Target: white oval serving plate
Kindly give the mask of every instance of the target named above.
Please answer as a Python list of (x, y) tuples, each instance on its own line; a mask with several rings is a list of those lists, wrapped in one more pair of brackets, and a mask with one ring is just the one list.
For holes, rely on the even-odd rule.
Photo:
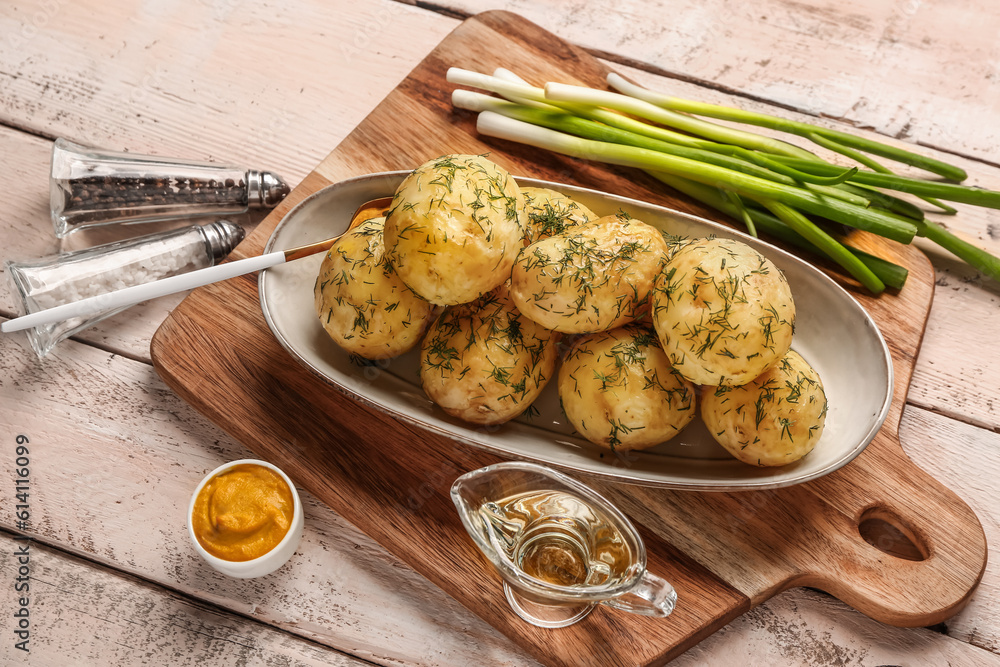
[[(419, 348), (397, 358), (359, 363), (328, 338), (315, 313), (313, 289), (323, 254), (291, 262), (260, 272), (259, 289), (263, 315), (280, 344), (307, 368), (341, 392), (409, 423), (512, 459), (531, 460), (567, 470), (641, 485), (705, 491), (734, 491), (783, 487), (817, 478), (843, 466), (861, 453), (884, 423), (891, 401), (893, 381), (890, 352), (873, 319), (847, 292), (816, 268), (776, 247), (710, 221), (659, 206), (583, 188), (526, 178), (515, 178), (521, 185), (549, 188), (565, 193), (601, 216), (622, 211), (676, 235), (732, 237), (749, 244), (771, 259), (788, 276), (797, 310), (793, 347), (819, 372), (830, 404), (824, 431), (814, 451), (799, 461), (781, 468), (758, 468), (736, 461), (716, 443), (698, 419), (669, 442), (641, 452), (613, 453), (595, 446), (575, 434), (560, 411), (555, 382), (551, 382), (535, 404), (538, 413), (497, 427), (482, 427), (455, 420), (434, 405), (422, 391), (419, 378)], [(408, 171), (372, 174), (343, 181), (312, 194), (287, 213), (270, 238), (265, 252), (282, 250), (319, 240), (340, 232), (357, 207), (370, 200), (391, 195)]]

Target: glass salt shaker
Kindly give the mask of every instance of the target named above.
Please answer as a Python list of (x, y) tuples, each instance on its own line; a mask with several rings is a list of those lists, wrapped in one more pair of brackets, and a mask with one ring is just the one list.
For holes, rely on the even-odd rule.
[[(85, 298), (211, 266), (225, 258), (244, 236), (244, 229), (227, 221), (219, 221), (135, 238), (26, 262), (6, 261), (5, 267), (23, 306), (24, 315)], [(29, 342), (39, 358), (44, 357), (61, 340), (125, 309), (118, 308), (86, 317), (79, 317), (26, 330)]]
[(60, 238), (82, 227), (120, 223), (142, 222), (174, 218), (243, 213), (251, 209), (274, 208), (291, 190), (280, 177), (271, 172), (217, 164), (88, 148), (60, 138), (53, 146), (50, 186), (51, 215), (56, 234)]

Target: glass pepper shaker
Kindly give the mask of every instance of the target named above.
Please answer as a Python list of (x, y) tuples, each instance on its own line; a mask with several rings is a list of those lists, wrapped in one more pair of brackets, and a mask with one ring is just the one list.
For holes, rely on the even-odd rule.
[(182, 217), (243, 213), (250, 209), (274, 208), (291, 190), (279, 176), (271, 172), (217, 164), (88, 148), (60, 138), (53, 146), (50, 186), (51, 215), (56, 235), (61, 238), (75, 230), (89, 226), (159, 220)]
[[(211, 266), (225, 258), (244, 236), (243, 228), (224, 220), (135, 238), (26, 262), (5, 261), (6, 270), (22, 303), (24, 315), (85, 298)], [(126, 308), (117, 308), (84, 318), (80, 317), (27, 330), (29, 342), (40, 359), (62, 340)]]

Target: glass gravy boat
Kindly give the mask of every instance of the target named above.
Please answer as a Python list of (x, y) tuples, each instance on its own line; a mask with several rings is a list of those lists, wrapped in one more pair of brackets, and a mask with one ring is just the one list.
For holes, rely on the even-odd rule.
[(512, 609), (524, 620), (536, 626), (551, 628), (564, 627), (579, 621), (600, 604), (637, 614), (664, 617), (672, 613), (678, 597), (670, 583), (646, 570), (646, 547), (630, 521), (614, 506), (586, 485), (544, 466), (530, 463), (506, 462), (472, 471), (456, 479), (450, 492), (466, 530), (502, 576), (505, 595)]

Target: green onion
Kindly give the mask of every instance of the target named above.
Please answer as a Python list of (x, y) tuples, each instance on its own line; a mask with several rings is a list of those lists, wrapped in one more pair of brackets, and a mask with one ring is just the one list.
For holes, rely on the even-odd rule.
[(730, 191), (722, 190), (728, 200), (732, 203), (743, 222), (749, 234), (753, 237), (757, 238), (756, 226), (748, 208), (744, 204), (741, 198), (736, 194)]
[(677, 98), (654, 92), (629, 82), (618, 74), (612, 73), (607, 76), (608, 84), (613, 88), (643, 101), (665, 109), (759, 126), (799, 135), (811, 139), (816, 135), (836, 142), (841, 145), (862, 150), (929, 171), (955, 181), (961, 181), (967, 178), (966, 172), (959, 167), (902, 149), (842, 132), (814, 125), (749, 111)]
[(926, 220), (918, 224), (918, 234), (934, 242), (958, 257), (973, 267), (996, 280), (1000, 280), (1000, 259), (990, 254), (978, 247), (959, 238), (935, 223)]
[[(773, 170), (759, 164), (753, 159), (739, 159), (745, 154), (754, 158), (759, 155), (738, 147), (731, 155), (679, 145), (603, 124), (586, 118), (580, 118), (553, 107), (530, 106), (502, 100), (475, 92), (460, 89), (453, 91), (452, 102), (455, 107), (480, 112), (488, 110), (516, 119), (589, 139), (639, 147), (701, 161), (789, 185), (805, 182), (820, 185), (832, 185), (842, 182), (858, 170), (852, 169), (827, 177), (800, 171), (778, 162), (770, 161), (761, 164), (774, 166)], [(823, 192), (860, 205), (866, 205), (867, 199), (848, 192), (834, 192), (823, 189)]]
[(882, 192), (871, 187), (852, 183), (845, 183), (840, 186), (841, 189), (851, 192), (869, 200), (871, 204), (917, 221), (924, 220), (924, 212), (918, 207), (910, 202)]
[[(959, 167), (878, 142), (814, 125), (728, 107), (691, 101), (660, 94), (629, 82), (616, 73), (610, 73), (607, 78), (608, 84), (625, 94), (670, 110), (677, 110), (705, 116), (756, 125), (800, 135), (829, 150), (839, 153), (856, 161), (875, 172), (889, 174), (895, 173), (863, 153), (859, 149), (929, 171), (955, 181), (961, 181), (967, 178), (966, 172)], [(956, 209), (931, 196), (917, 195), (949, 215), (957, 213)]]
[[(954, 181), (965, 179), (965, 172), (957, 167), (892, 146), (815, 126), (742, 110), (667, 97), (632, 84), (617, 75), (609, 75), (609, 83), (629, 95), (551, 82), (543, 88), (534, 87), (510, 71), (500, 69), (492, 76), (451, 67), (447, 81), (493, 92), (505, 100), (464, 90), (453, 91), (454, 106), (480, 112), (477, 126), (481, 133), (585, 159), (638, 168), (742, 222), (753, 236), (759, 230), (831, 258), (876, 295), (886, 286), (900, 288), (906, 277), (906, 269), (841, 243), (817, 224), (825, 220), (865, 230), (902, 243), (909, 243), (917, 233), (939, 244), (989, 276), (1000, 281), (1000, 260), (925, 219), (922, 209), (877, 187), (918, 196), (950, 213), (955, 210), (938, 199), (1000, 209), (1000, 192), (957, 184), (896, 175), (862, 151), (926, 169)], [(696, 118), (693, 114), (763, 126), (804, 136), (818, 145), (850, 157), (866, 168), (837, 166), (793, 144)]]
[[(861, 184), (886, 188), (919, 196), (939, 197), (951, 201), (992, 208), (1000, 208), (1000, 192), (952, 183), (925, 180), (895, 175), (860, 170), (849, 180)], [(843, 168), (835, 165), (783, 156), (775, 156), (772, 158), (800, 170), (823, 175), (839, 174)]]
[[(814, 133), (810, 138), (816, 143), (833, 151), (855, 160), (875, 172), (886, 174), (893, 174), (892, 170), (889, 169), (880, 163), (861, 152), (842, 145), (835, 141)], [(956, 214), (957, 210), (950, 206), (945, 204), (934, 198), (925, 196), (921, 198), (950, 215)]]
[(845, 268), (863, 284), (872, 293), (877, 295), (884, 290), (885, 285), (860, 259), (851, 253), (797, 210), (780, 202), (765, 200), (759, 202), (767, 208), (776, 216), (804, 238), (823, 250), (832, 259)]
[[(489, 90), (502, 95), (512, 102), (550, 111), (563, 110), (623, 131), (678, 145), (737, 157), (797, 180), (816, 184), (835, 185), (843, 182), (856, 172), (857, 168), (844, 169), (841, 174), (823, 178), (805, 174), (768, 158), (764, 154), (738, 146), (698, 139), (593, 106), (558, 102), (546, 97), (543, 89), (533, 87), (510, 70), (499, 68), (494, 72), (495, 79), (524, 86), (520, 88), (505, 87), (501, 84), (491, 84), (485, 75), (452, 67), (448, 73), (448, 81)], [(604, 139), (618, 143), (630, 143), (610, 138)], [(501, 108), (489, 108), (500, 113), (505, 113)], [(470, 91), (454, 91), (459, 94)]]
[(723, 186), (739, 194), (755, 199), (768, 199), (795, 206), (807, 212), (825, 217), (836, 222), (868, 231), (904, 243), (909, 243), (917, 231), (913, 221), (878, 209), (865, 208), (837, 199), (820, 195), (803, 188), (786, 185), (710, 164), (642, 148), (580, 138), (514, 119), (489, 111), (479, 113), (477, 128), (481, 134), (526, 144), (574, 157), (674, 174), (712, 185)]
[(811, 153), (786, 142), (696, 119), (690, 116), (667, 110), (650, 103), (620, 94), (578, 86), (549, 82), (544, 89), (547, 100), (605, 107), (634, 115), (716, 141), (774, 154), (798, 157), (814, 157)]
[(551, 111), (558, 109), (608, 125), (663, 141), (689, 147), (702, 148), (713, 143), (694, 137), (639, 121), (592, 105), (561, 102), (547, 98), (543, 89), (529, 85), (511, 72), (503, 70), (505, 76), (492, 76), (453, 67), (447, 71), (446, 78), (448, 82), (486, 90), (500, 95), (512, 102)]
[[(723, 194), (725, 191), (682, 178), (658, 172), (647, 172), (651, 175), (677, 190), (718, 211), (735, 219), (741, 219), (745, 216), (750, 218), (755, 226), (768, 236), (811, 252), (837, 261), (836, 250), (833, 258), (772, 214), (745, 206), (740, 210)], [(905, 283), (908, 273), (907, 269), (898, 265), (846, 244), (840, 244), (862, 262), (884, 285), (900, 290)], [(842, 263), (838, 262), (842, 267), (861, 281), (859, 276), (854, 274), (851, 267), (852, 262)]]

